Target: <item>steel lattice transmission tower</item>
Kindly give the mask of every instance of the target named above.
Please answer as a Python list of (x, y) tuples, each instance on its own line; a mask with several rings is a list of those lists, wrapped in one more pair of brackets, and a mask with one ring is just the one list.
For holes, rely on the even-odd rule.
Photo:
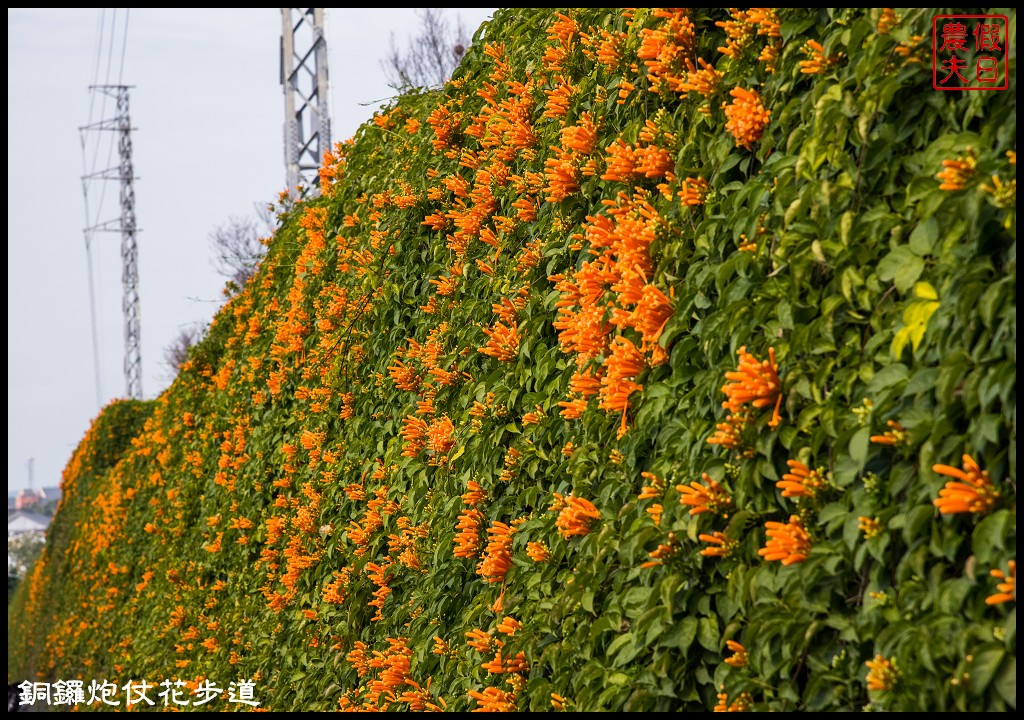
[(290, 193), (295, 193), (297, 185), (303, 185), (309, 192), (316, 192), (319, 186), (318, 172), (322, 162), (324, 152), (330, 148), (330, 120), (328, 110), (328, 73), (326, 41), (324, 35), (324, 8), (282, 8), (281, 79), (285, 97), (285, 157), (287, 186)]
[(92, 129), (117, 132), (119, 165), (100, 171), (82, 179), (118, 180), (120, 184), (120, 217), (116, 220), (109, 220), (86, 229), (87, 234), (97, 231), (121, 232), (121, 245), (125, 352), (124, 357), (124, 369), (126, 384), (126, 397), (132, 399), (142, 399), (139, 306), (134, 179), (128, 92), (131, 86), (119, 85), (102, 85), (89, 87), (116, 99), (115, 118), (102, 120), (82, 130)]

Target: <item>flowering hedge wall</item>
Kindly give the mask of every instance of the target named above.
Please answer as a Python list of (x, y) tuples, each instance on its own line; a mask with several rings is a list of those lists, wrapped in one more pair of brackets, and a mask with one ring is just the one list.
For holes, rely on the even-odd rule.
[(1012, 10), (1009, 92), (941, 92), (931, 87), (931, 10), (511, 9), (481, 28), (456, 76), (440, 90), (405, 95), (325, 156), (319, 196), (279, 207), (281, 222), (258, 273), (229, 301), (114, 466), (79, 462), (112, 442), (94, 427), (67, 468), (58, 528), (17, 602), (8, 665), (41, 680), (181, 681), (183, 688), (246, 681), (263, 709), (512, 710), (999, 710), (1015, 707), (1016, 407), (1015, 14)]

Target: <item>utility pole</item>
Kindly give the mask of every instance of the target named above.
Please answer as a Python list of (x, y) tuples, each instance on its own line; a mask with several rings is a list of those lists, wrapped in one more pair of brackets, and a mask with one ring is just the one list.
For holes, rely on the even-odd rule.
[(142, 399), (141, 372), (139, 300), (138, 283), (134, 175), (132, 160), (131, 128), (129, 112), (129, 85), (96, 85), (89, 89), (99, 91), (116, 100), (116, 113), (114, 118), (106, 119), (79, 129), (112, 131), (117, 133), (119, 160), (119, 165), (83, 177), (83, 181), (95, 179), (120, 181), (120, 217), (116, 220), (109, 220), (85, 229), (88, 238), (95, 231), (121, 232), (121, 246), (125, 351), (124, 358), (124, 371), (126, 383), (126, 398), (133, 399)]
[(330, 120), (328, 110), (328, 70), (326, 41), (324, 35), (324, 8), (282, 8), (281, 72), (280, 79), (285, 94), (285, 118), (284, 133), (286, 180), (289, 193), (296, 194), (296, 186), (303, 185), (308, 192), (317, 192), (319, 185), (319, 174), (324, 152), (330, 148)]

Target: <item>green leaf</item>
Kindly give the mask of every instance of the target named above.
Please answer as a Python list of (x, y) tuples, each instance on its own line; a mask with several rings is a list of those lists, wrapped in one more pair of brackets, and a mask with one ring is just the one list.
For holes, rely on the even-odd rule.
[(869, 427), (865, 427), (857, 430), (851, 438), (849, 444), (849, 452), (851, 457), (857, 464), (860, 470), (862, 470), (867, 460), (868, 453), (870, 446), (870, 439), (871, 431)]
[(972, 537), (972, 549), (979, 563), (987, 565), (996, 560), (998, 552), (1005, 549), (1005, 540), (1009, 537), (1011, 528), (1015, 526), (1015, 514), (1006, 508), (994, 512), (983, 519), (975, 526)]
[(698, 629), (698, 622), (696, 618), (692, 617), (685, 617), (676, 623), (674, 627), (669, 630), (661, 643), (662, 646), (678, 648), (684, 650), (690, 647), (694, 641), (696, 637)]
[(634, 641), (633, 633), (627, 632), (615, 638), (609, 645), (606, 653), (607, 657), (611, 658), (618, 655), (621, 650)]
[(939, 222), (933, 215), (917, 225), (911, 234), (909, 240), (909, 249), (918, 256), (923, 257), (932, 252), (936, 241), (939, 235)]
[(934, 517), (935, 510), (933, 505), (920, 505), (908, 511), (905, 515), (905, 523), (903, 527), (903, 534), (904, 540), (909, 546), (913, 546), (918, 538), (924, 537), (924, 528)]
[(978, 311), (986, 327), (992, 327), (994, 323), (996, 315), (1000, 308), (1004, 307), (1005, 303), (1004, 299), (1005, 295), (1006, 285), (1002, 283), (996, 283), (988, 288), (983, 294), (978, 304)]
[(706, 617), (701, 617), (698, 621), (698, 641), (701, 646), (708, 650), (717, 651), (720, 645), (720, 634), (716, 618)]
[(915, 260), (920, 263), (920, 258), (916, 257), (906, 246), (898, 246), (887, 255), (878, 263), (877, 270), (877, 274), (880, 280), (884, 282), (892, 281), (895, 277), (897, 272), (908, 263)]
[(975, 654), (973, 662), (970, 666), (970, 694), (976, 697), (981, 696), (993, 681), (1005, 655), (1005, 650), (1000, 646), (990, 646)]
[(920, 276), (924, 269), (924, 261), (915, 256), (909, 256), (906, 262), (902, 264), (896, 271), (893, 277), (894, 284), (901, 293), (906, 293), (914, 284)]
[(1016, 660), (1014, 656), (1007, 656), (994, 680), (993, 684), (996, 691), (999, 695), (1012, 709), (1016, 709)]

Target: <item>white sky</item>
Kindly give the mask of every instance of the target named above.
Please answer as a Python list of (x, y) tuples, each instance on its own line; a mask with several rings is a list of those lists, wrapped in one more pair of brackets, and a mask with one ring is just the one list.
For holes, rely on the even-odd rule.
[[(183, 328), (210, 320), (223, 301), (224, 279), (212, 269), (209, 233), (233, 217), (254, 216), (254, 205), (273, 201), (285, 187), (283, 144), (284, 102), (279, 77), (279, 49), (282, 23), (280, 9), (118, 9), (26, 9), (8, 8), (8, 489), (27, 487), (29, 458), (34, 458), (34, 486), (58, 485), (62, 470), (99, 409), (91, 327), (85, 242), (86, 210), (81, 178), (85, 171), (79, 128), (88, 123), (93, 100), (92, 122), (114, 115), (111, 101), (101, 116), (99, 97), (86, 89), (96, 81), (97, 56), (101, 57), (98, 83), (116, 83), (126, 15), (127, 37), (122, 83), (129, 85), (136, 203), (141, 330), (142, 385), (145, 398), (155, 398), (170, 382), (163, 353)], [(327, 9), (326, 22), (333, 141), (347, 138), (392, 94), (380, 65), (394, 32), (399, 48), (420, 26), (415, 8)], [(96, 233), (92, 253), (100, 345), (100, 397), (103, 405), (125, 393), (119, 233)], [(459, 16), (470, 37), (495, 8), (449, 8), (444, 15), (453, 22)], [(113, 74), (106, 80), (106, 50), (98, 51), (101, 24), (109, 40), (111, 15), (116, 17)], [(118, 182), (109, 182), (99, 220), (116, 220), (119, 214)], [(101, 192), (99, 181), (89, 189), (93, 214)], [(108, 166), (101, 155), (97, 168)]]

